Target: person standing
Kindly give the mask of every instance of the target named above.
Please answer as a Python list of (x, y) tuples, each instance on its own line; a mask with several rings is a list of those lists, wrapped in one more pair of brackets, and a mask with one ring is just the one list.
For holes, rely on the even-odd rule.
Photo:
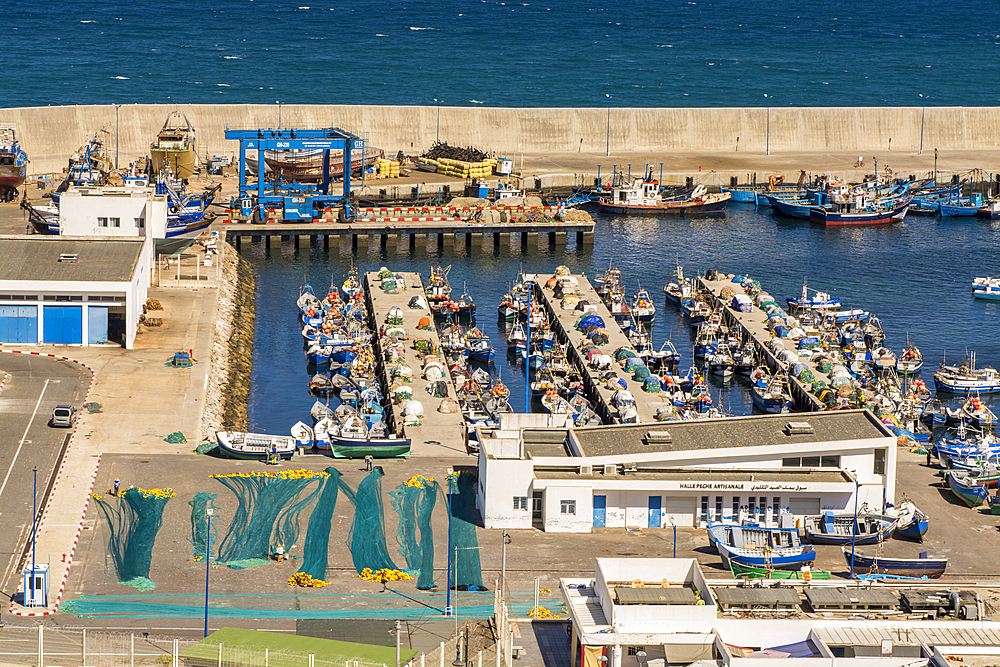
[(117, 497), (119, 494), (120, 485), (120, 481), (117, 477), (114, 481), (113, 486), (113, 495)]
[(366, 472), (371, 472), (373, 469), (373, 455), (365, 455)]

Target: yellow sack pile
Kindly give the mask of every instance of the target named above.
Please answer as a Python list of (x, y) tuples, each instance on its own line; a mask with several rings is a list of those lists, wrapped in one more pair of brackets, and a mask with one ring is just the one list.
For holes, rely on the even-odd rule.
[(400, 178), (400, 163), (394, 160), (379, 158), (377, 161), (377, 173), (379, 178)]
[(497, 163), (496, 159), (491, 158), (478, 162), (468, 162), (443, 158), (436, 159), (428, 158), (421, 158), (422, 162), (429, 164), (437, 165), (437, 173), (463, 179), (476, 178), (483, 178), (491, 175)]

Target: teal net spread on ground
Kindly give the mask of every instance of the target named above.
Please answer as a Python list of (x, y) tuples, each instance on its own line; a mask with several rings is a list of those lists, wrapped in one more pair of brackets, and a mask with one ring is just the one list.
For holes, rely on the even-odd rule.
[(433, 533), (431, 525), (431, 518), (436, 502), (439, 486), (435, 480), (418, 475), (403, 483), (390, 493), (392, 499), (391, 504), (399, 516), (399, 520), (396, 538), (399, 545), (398, 552), (405, 558), (407, 571), (416, 577), (416, 585), (418, 589), (424, 590), (434, 587), (433, 560), (434, 556)]
[[(328, 478), (328, 473), (303, 470), (284, 470), (278, 473), (260, 472), (212, 476), (235, 494), (239, 504), (225, 535), (219, 544), (218, 561), (224, 563), (239, 561), (246, 562), (261, 558), (265, 563), (273, 551), (272, 546), (282, 545), (287, 553), (291, 548), (298, 536), (298, 518), (301, 511), (311, 503), (320, 490), (321, 485), (317, 483)], [(307, 493), (309, 486), (316, 487)]]
[(397, 569), (389, 554), (385, 537), (381, 482), (383, 475), (381, 468), (377, 467), (360, 482), (354, 498), (355, 515), (348, 539), (354, 565), (359, 575), (365, 567), (375, 571), (381, 569)]
[(483, 589), (480, 554), (476, 532), (476, 504), (477, 476), (472, 472), (460, 471), (455, 473), (450, 483), (452, 492), (450, 497), (452, 551), (449, 555), (449, 566), (454, 568), (454, 577), (453, 586), (464, 589), (472, 586)]
[(216, 541), (217, 530), (213, 527), (211, 535), (208, 535), (207, 509), (214, 506), (214, 501), (219, 495), (199, 490), (188, 503), (191, 507), (191, 536), (189, 540), (192, 545), (194, 560), (204, 559)]
[(333, 467), (328, 467), (325, 472), (330, 476), (322, 484), (322, 490), (309, 518), (303, 552), (303, 561), (300, 571), (309, 574), (313, 579), (326, 580), (326, 572), (328, 564), (328, 550), (332, 519), (336, 506), (341, 479), (339, 471)]
[(155, 589), (155, 584), (149, 579), (149, 575), (155, 538), (162, 524), (162, 513), (167, 502), (174, 494), (172, 489), (160, 489), (146, 490), (133, 487), (119, 493), (115, 499), (94, 496), (96, 504), (106, 518), (110, 532), (108, 548), (120, 583), (145, 591)]

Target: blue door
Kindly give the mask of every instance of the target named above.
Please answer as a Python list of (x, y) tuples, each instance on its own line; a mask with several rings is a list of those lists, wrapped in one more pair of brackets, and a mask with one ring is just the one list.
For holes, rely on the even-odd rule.
[(606, 495), (595, 495), (593, 498), (593, 527), (606, 527)]
[(0, 306), (0, 343), (10, 343), (33, 344), (38, 343), (37, 334), (37, 306)]
[(82, 306), (43, 306), (43, 337), (45, 343), (54, 344), (82, 344)]
[(661, 525), (661, 503), (662, 499), (661, 496), (649, 496), (648, 501), (648, 528), (659, 528)]
[(88, 344), (93, 345), (106, 344), (108, 341), (108, 306), (88, 306)]

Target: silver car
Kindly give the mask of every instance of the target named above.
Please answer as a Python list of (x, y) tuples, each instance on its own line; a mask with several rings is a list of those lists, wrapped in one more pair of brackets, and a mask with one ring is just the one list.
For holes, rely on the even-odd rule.
[(77, 411), (75, 407), (67, 405), (59, 405), (54, 408), (50, 422), (51, 427), (62, 427), (69, 428), (73, 426), (76, 416)]

